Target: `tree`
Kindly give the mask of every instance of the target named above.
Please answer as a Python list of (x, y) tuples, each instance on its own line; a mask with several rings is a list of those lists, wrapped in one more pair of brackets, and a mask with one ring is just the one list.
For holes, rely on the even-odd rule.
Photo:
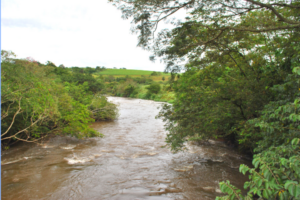
[(1, 78), (2, 82), (1, 87), (1, 141), (5, 141), (9, 143), (12, 141), (29, 141), (33, 142), (40, 138), (44, 131), (38, 127), (42, 127), (54, 118), (57, 113), (56, 101), (53, 97), (50, 92), (53, 86), (48, 76), (49, 67), (45, 67), (41, 68), (37, 63), (24, 60), (19, 60), (15, 59), (14, 64), (6, 60), (2, 62), (1, 71), (2, 71)]
[[(107, 98), (92, 94), (102, 89), (103, 84), (100, 79), (96, 81), (91, 75), (78, 76), (80, 77), (72, 76), (81, 73), (70, 73), (67, 68), (54, 67), (49, 61), (47, 65), (41, 67), (37, 62), (31, 59), (12, 59), (14, 60), (5, 59), (1, 64), (1, 131), (1, 141), (2, 145), (7, 146), (19, 141), (32, 142), (36, 142), (50, 133), (66, 134), (75, 136), (81, 138), (85, 137), (98, 136), (98, 133), (89, 127), (90, 123), (102, 119), (114, 119), (117, 115), (117, 107), (111, 103), (107, 103)], [(70, 82), (65, 80), (69, 78)], [(61, 80), (65, 81), (62, 84)]]
[[(186, 0), (182, 1), (168, 0), (161, 1), (151, 0), (147, 1), (141, 0), (126, 0), (122, 1), (116, 0), (109, 0), (121, 10), (123, 14), (123, 18), (132, 18), (132, 23), (135, 24), (134, 31), (138, 33), (138, 45), (148, 50), (152, 50), (155, 56), (162, 57), (167, 64), (166, 69), (171, 72), (178, 72), (180, 69), (179, 61), (186, 56), (191, 60), (197, 59), (205, 52), (211, 48), (224, 48), (219, 51), (227, 50), (228, 39), (239, 37), (238, 41), (247, 37), (249, 33), (253, 34), (268, 33), (281, 32), (295, 30), (300, 27), (299, 17), (300, 9), (299, 1), (291, 1), (287, 3), (277, 0), (243, 0), (245, 1), (235, 0), (230, 1), (224, 0), (217, 1), (209, 0)], [(158, 23), (169, 18), (174, 14), (181, 9), (185, 9), (189, 14), (186, 18), (185, 22), (174, 22), (175, 26), (173, 30), (163, 30), (157, 34), (154, 34), (157, 28)]]
[(90, 67), (86, 67), (84, 71), (86, 72), (84, 73), (91, 74), (96, 72), (96, 69)]
[(46, 65), (49, 66), (57, 67), (53, 62), (49, 61), (48, 62), (47, 60)]
[(161, 88), (160, 84), (158, 83), (154, 83), (156, 82), (152, 83), (148, 86), (145, 88), (147, 89), (149, 94), (156, 94), (160, 92)]
[[(11, 51), (1, 50), (1, 63), (4, 62), (12, 62), (13, 60), (16, 56), (16, 55), (15, 53)], [(14, 58), (11, 58), (12, 57)]]
[(165, 81), (165, 77), (163, 75), (162, 80)]
[(90, 105), (89, 109), (90, 109), (92, 113), (92, 117), (97, 121), (102, 120), (112, 120), (118, 117), (118, 110), (116, 105), (112, 103), (108, 102), (107, 98), (105, 96), (98, 94), (96, 94), (92, 100), (92, 102)]
[(151, 76), (157, 76), (159, 74), (157, 72), (153, 71), (151, 74)]
[(116, 95), (119, 96), (128, 97), (132, 97), (137, 94), (137, 84), (131, 79), (124, 79), (124, 78), (120, 81), (121, 85), (120, 83), (116, 88)]

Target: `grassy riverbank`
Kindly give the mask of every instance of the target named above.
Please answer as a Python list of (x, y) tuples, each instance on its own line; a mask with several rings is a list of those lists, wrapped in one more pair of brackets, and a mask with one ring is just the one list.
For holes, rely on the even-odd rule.
[(105, 84), (100, 80), (96, 80), (91, 74), (83, 73), (76, 71), (70, 71), (62, 67), (56, 67), (53, 63), (49, 62), (42, 64), (31, 59), (15, 59), (13, 53), (2, 50), (1, 75), (1, 128), (2, 132), (1, 139), (2, 148), (6, 149), (10, 145), (19, 141), (36, 142), (50, 134), (71, 135), (80, 138), (96, 136), (102, 136), (97, 132), (88, 126), (93, 122), (100, 120), (113, 120), (118, 116), (117, 106), (107, 101), (106, 97), (100, 93), (101, 90)]
[(176, 80), (176, 77), (172, 79), (171, 74), (167, 73), (150, 71), (142, 70), (114, 69), (105, 69), (105, 70), (95, 73), (92, 75), (98, 79), (104, 80), (104, 88), (102, 91), (102, 93), (114, 96), (135, 98), (166, 102), (172, 103), (174, 100), (174, 93), (172, 88), (173, 82), (171, 81)]
[[(112, 86), (109, 83), (107, 87), (106, 86), (106, 91), (103, 91), (107, 94), (113, 96), (126, 97), (142, 99), (147, 99), (156, 101), (172, 103), (174, 101), (175, 95), (174, 97), (174, 92), (169, 88), (169, 84), (155, 83), (156, 82), (149, 84), (139, 84), (131, 80), (125, 82), (120, 84), (116, 84)], [(155, 89), (150, 89), (153, 88)]]

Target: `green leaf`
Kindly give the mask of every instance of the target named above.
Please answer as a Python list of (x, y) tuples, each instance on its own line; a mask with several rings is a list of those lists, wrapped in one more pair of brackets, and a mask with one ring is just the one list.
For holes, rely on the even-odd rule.
[(247, 181), (247, 182), (244, 183), (244, 189), (247, 189), (250, 185), (251, 183)]
[(261, 178), (260, 180), (258, 180), (257, 185), (259, 188), (262, 184), (263, 180)]
[(263, 197), (267, 199), (269, 198), (268, 192), (265, 190), (267, 189), (263, 190)]
[(296, 185), (296, 190), (295, 188), (296, 191), (294, 196), (297, 198), (300, 194), (300, 185), (298, 185), (300, 184)]
[(295, 185), (299, 183), (295, 181), (288, 180), (288, 182), (287, 180), (284, 186), (285, 189), (289, 189), (287, 188), (291, 185)]
[(259, 159), (253, 159), (252, 164), (253, 162), (254, 167), (257, 168), (259, 164)]
[(261, 191), (262, 190), (258, 190), (257, 192), (258, 196), (262, 196)]
[(294, 73), (298, 75), (300, 75), (300, 67), (294, 67), (292, 71)]
[(281, 200), (285, 200), (285, 197), (282, 192), (280, 195), (279, 193), (279, 199)]
[(299, 144), (300, 140), (299, 138), (294, 138), (291, 143), (292, 144), (292, 148), (295, 149), (296, 149), (298, 144)]
[(288, 189), (289, 193), (293, 196), (295, 196), (296, 188), (297, 187), (293, 184), (290, 184), (287, 189)]

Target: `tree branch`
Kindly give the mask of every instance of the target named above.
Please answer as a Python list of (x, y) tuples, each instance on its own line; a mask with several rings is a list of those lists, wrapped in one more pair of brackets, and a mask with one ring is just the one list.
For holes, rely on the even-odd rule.
[(19, 108), (14, 115), (11, 123), (7, 130), (2, 134), (1, 135), (1, 139), (2, 141), (2, 137), (8, 133), (8, 132), (11, 128), (14, 123), (15, 119), (15, 117), (19, 114), (21, 110), (21, 105), (20, 107), (22, 96), (19, 100)]
[(8, 112), (11, 105), (15, 103), (15, 101), (12, 101), (14, 102), (10, 103), (6, 111), (3, 115), (1, 113), (1, 120), (2, 120), (8, 116)]
[(182, 49), (183, 51), (191, 47), (197, 46), (204, 45), (213, 41), (219, 38), (224, 31), (225, 30), (221, 30), (216, 36), (209, 40), (205, 42), (198, 42), (195, 44), (188, 45), (188, 46)]
[(262, 7), (266, 8), (272, 11), (279, 19), (281, 21), (285, 22), (289, 24), (299, 24), (299, 22), (293, 21), (285, 18), (279, 13), (278, 12), (271, 4), (265, 4), (257, 1), (251, 0), (246, 0), (247, 2), (251, 2), (253, 4), (258, 5)]
[(46, 117), (42, 117), (40, 116), (36, 121), (26, 128), (20, 131), (19, 131), (13, 135), (8, 137), (2, 138), (2, 136), (6, 134), (6, 133), (1, 135), (1, 139), (1, 140), (5, 140), (11, 138), (18, 138), (16, 136), (21, 133), (25, 131), (34, 125), (41, 120), (45, 118)]

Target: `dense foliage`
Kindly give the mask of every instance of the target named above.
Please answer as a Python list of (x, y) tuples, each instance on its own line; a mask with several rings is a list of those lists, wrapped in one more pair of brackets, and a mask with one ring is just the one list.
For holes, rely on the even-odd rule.
[[(219, 199), (249, 199), (253, 198), (270, 199), (299, 199), (300, 188), (299, 177), (299, 144), (300, 132), (299, 97), (300, 35), (300, 1), (266, 0), (217, 0), (185, 0), (181, 1), (167, 0), (162, 1), (150, 0), (110, 0), (121, 9), (124, 18), (132, 18), (134, 29), (139, 35), (139, 41), (138, 45), (153, 52), (153, 59), (159, 57), (166, 62), (166, 70), (175, 74), (184, 68), (185, 72), (173, 86), (176, 98), (173, 105), (165, 105), (158, 116), (166, 121), (166, 128), (169, 132), (166, 140), (174, 151), (181, 148), (186, 140), (205, 140), (211, 138), (225, 138), (233, 143), (242, 150), (254, 154), (253, 169), (246, 166), (239, 167), (242, 173), (250, 172), (250, 181), (245, 183), (245, 188), (249, 189), (248, 195), (243, 196), (239, 190), (227, 181), (220, 184), (222, 192), (229, 194)], [(181, 9), (186, 9), (189, 14), (183, 21), (171, 21), (175, 28), (155, 32), (159, 22), (170, 17)]]
[[(109, 69), (103, 72), (94, 74), (94, 75), (104, 81), (104, 88), (101, 93), (114, 96), (126, 97), (135, 98), (145, 99), (149, 99), (157, 101), (169, 102), (171, 103), (174, 99), (174, 95), (172, 85), (172, 80), (170, 75), (165, 73), (159, 72), (155, 72), (139, 70), (133, 70), (113, 69)], [(168, 79), (165, 82), (165, 75)], [(147, 76), (142, 74), (149, 74)]]
[(280, 199), (284, 200), (289, 199), (300, 199), (300, 187), (299, 183), (300, 177), (300, 158), (299, 160), (300, 152), (300, 138), (294, 138), (291, 142), (283, 145), (277, 146), (273, 146), (266, 150), (261, 153), (255, 155), (253, 161), (254, 168), (250, 168), (245, 165), (240, 165), (240, 172), (244, 173), (249, 172), (249, 177), (250, 181), (244, 183), (244, 187), (245, 189), (249, 188), (250, 189), (246, 196), (241, 195), (241, 190), (237, 189), (235, 186), (231, 185), (229, 181), (223, 182), (220, 183), (220, 187), (223, 192), (229, 194), (226, 196), (216, 198), (220, 200), (235, 199), (253, 199), (254, 195), (256, 195), (262, 199)]
[(115, 119), (117, 116), (117, 109), (116, 105), (109, 103), (105, 97), (99, 94), (103, 88), (101, 81), (96, 80), (89, 74), (78, 72), (70, 71), (62, 67), (56, 67), (53, 63), (47, 62), (46, 66), (31, 59), (19, 59), (11, 58), (14, 54), (7, 51), (2, 51), (1, 76), (1, 131), (2, 129), (1, 137), (2, 145), (7, 146), (17, 141), (35, 142), (51, 133), (72, 135), (80, 138), (84, 137), (99, 136), (103, 135), (91, 129), (88, 125), (96, 120)]

